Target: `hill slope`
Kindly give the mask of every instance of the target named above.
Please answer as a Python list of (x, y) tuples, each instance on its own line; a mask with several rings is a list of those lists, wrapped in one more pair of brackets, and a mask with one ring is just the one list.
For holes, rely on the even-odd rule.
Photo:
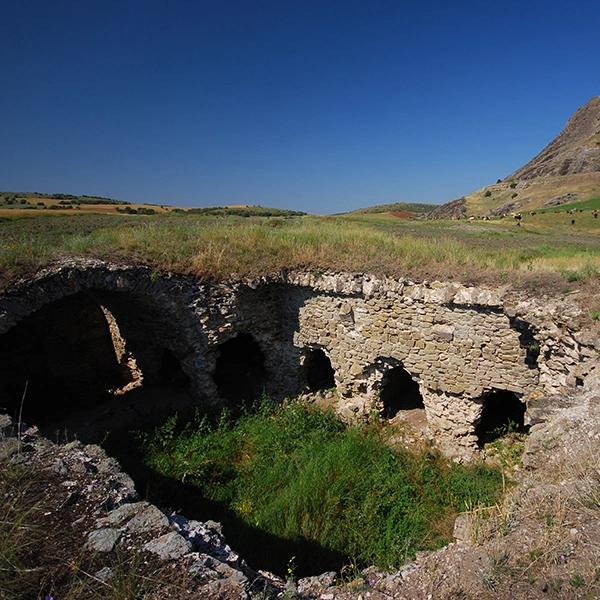
[(596, 96), (574, 113), (561, 133), (535, 157), (531, 161), (511, 175), (508, 179), (521, 180), (531, 180), (539, 177), (572, 175), (576, 174), (600, 172), (600, 96)]
[(439, 206), (439, 205), (422, 203), (411, 203), (401, 202), (397, 203), (379, 204), (357, 209), (348, 213), (340, 213), (343, 214), (357, 214), (364, 215), (388, 213), (398, 216), (409, 217), (422, 216), (427, 214)]
[(432, 213), (433, 218), (445, 218), (462, 215), (470, 216), (499, 215), (517, 211), (549, 207), (600, 197), (600, 96), (596, 96), (574, 113), (561, 133), (528, 163), (506, 178), (453, 202), (444, 205)]

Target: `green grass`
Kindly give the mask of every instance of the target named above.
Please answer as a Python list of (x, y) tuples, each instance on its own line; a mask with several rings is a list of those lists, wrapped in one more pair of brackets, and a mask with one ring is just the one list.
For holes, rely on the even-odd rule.
[[(466, 508), (494, 504), (500, 494), (502, 478), (499, 471), (482, 465), (460, 466), (448, 462), (432, 451), (416, 455), (390, 449), (385, 443), (385, 429), (377, 425), (348, 428), (332, 414), (293, 403), (278, 408), (264, 402), (257, 410), (233, 421), (224, 415), (216, 425), (203, 420), (178, 431), (175, 418), (144, 440), (146, 464), (163, 476), (180, 480), (197, 487), (209, 500), (224, 505), (249, 526), (297, 543), (310, 542), (327, 551), (340, 554), (352, 563), (364, 566), (374, 564), (382, 568), (398, 567), (419, 549), (435, 549), (450, 540), (455, 515)], [(301, 564), (304, 557), (291, 550)]]
[(572, 209), (577, 210), (600, 210), (600, 197), (598, 198), (594, 198), (582, 201), (565, 204), (555, 207), (547, 208), (542, 210), (542, 212), (552, 212), (556, 211), (565, 212)]
[(534, 217), (526, 216), (520, 227), (510, 220), (473, 222), (394, 219), (388, 215), (358, 214), (333, 217), (253, 217), (177, 214), (146, 216), (75, 214), (71, 216), (36, 216), (33, 210), (31, 217), (8, 218), (0, 223), (0, 279), (5, 281), (64, 256), (95, 257), (139, 262), (158, 270), (171, 270), (203, 277), (223, 278), (272, 274), (288, 269), (364, 271), (382, 275), (459, 280), (466, 283), (510, 281), (514, 285), (530, 282), (539, 290), (540, 282), (549, 279), (554, 289), (557, 281), (583, 282), (596, 279), (600, 270), (600, 222), (589, 213), (578, 215), (576, 226), (570, 224), (570, 214), (539, 214)]

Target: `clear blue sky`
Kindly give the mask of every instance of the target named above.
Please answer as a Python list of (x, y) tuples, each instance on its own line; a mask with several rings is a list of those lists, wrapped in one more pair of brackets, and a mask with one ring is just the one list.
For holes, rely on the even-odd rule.
[(571, 112), (600, 91), (600, 1), (407, 2), (310, 0), (179, 2), (3, 0), (0, 7), (2, 38), (0, 45), (0, 189), (97, 194), (135, 201), (165, 202), (197, 206), (230, 203), (255, 203), (320, 212), (332, 212), (377, 203), (400, 201), (447, 201), (505, 176), (532, 157), (561, 129)]

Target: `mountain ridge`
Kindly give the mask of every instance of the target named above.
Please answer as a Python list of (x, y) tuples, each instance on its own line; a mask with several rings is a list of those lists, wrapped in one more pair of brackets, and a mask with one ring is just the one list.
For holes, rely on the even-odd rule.
[(562, 131), (534, 157), (524, 165), (505, 178), (461, 198), (446, 203), (430, 213), (430, 218), (459, 218), (465, 216), (493, 216), (528, 210), (551, 207), (600, 197), (600, 96), (595, 96), (571, 115)]

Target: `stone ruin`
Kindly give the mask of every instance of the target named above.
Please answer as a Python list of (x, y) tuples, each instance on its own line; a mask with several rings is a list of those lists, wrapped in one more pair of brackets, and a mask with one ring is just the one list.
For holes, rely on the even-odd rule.
[[(16, 416), (24, 395), (28, 423), (58, 422), (73, 412), (95, 407), (109, 396), (134, 394), (137, 387), (168, 386), (186, 390), (176, 400), (213, 410), (254, 400), (264, 393), (277, 400), (302, 394), (321, 395), (347, 421), (371, 419), (375, 414), (386, 421), (405, 422), (451, 457), (465, 461), (475, 456), (491, 430), (511, 419), (525, 426), (540, 421), (559, 396), (580, 387), (598, 359), (600, 340), (580, 325), (582, 311), (573, 300), (514, 298), (507, 289), (468, 288), (456, 283), (421, 283), (356, 274), (289, 272), (278, 277), (222, 283), (203, 282), (188, 276), (156, 273), (149, 268), (90, 260), (66, 260), (12, 284), (0, 297), (0, 408)], [(146, 412), (156, 413), (153, 405), (140, 402), (132, 409), (136, 420)], [(177, 402), (162, 394), (166, 407)]]

